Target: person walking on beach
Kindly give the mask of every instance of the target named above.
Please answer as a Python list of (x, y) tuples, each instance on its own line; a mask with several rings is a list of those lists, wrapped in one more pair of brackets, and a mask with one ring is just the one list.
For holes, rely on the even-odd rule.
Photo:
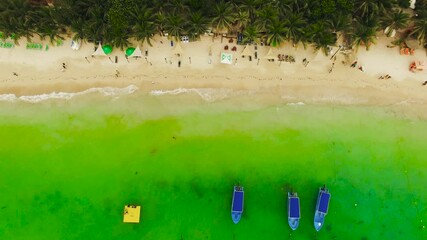
[(427, 81), (426, 81), (422, 84), (423, 86), (427, 85)]
[(335, 63), (332, 63), (332, 65), (329, 71), (330, 74), (333, 70), (334, 66)]

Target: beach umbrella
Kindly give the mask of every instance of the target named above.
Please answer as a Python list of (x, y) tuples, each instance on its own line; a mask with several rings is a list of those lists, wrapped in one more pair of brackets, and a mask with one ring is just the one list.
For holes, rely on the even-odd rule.
[(408, 47), (412, 49), (416, 49), (419, 48), (420, 45), (419, 44), (418, 40), (414, 39), (408, 39), (410, 40), (406, 40), (405, 42)]
[(102, 48), (105, 54), (107, 55), (111, 53), (113, 49), (111, 45), (104, 45)]
[(244, 56), (252, 56), (253, 54), (254, 53), (250, 50), (249, 45), (246, 45), (245, 49), (244, 49), (241, 54), (242, 58)]
[(132, 57), (137, 57), (135, 58), (139, 57), (142, 57), (142, 52), (139, 46), (139, 44), (130, 55), (127, 56)]
[(274, 59), (276, 59), (277, 56), (275, 56), (271, 47), (270, 47), (267, 54), (264, 56), (264, 58), (269, 60)]
[(99, 43), (97, 48), (93, 54), (92, 52), (92, 56), (106, 56), (106, 54), (103, 50), (101, 43)]
[(125, 52), (126, 56), (128, 56), (132, 55), (135, 50), (136, 49), (132, 47), (128, 47), (130, 48), (127, 48)]

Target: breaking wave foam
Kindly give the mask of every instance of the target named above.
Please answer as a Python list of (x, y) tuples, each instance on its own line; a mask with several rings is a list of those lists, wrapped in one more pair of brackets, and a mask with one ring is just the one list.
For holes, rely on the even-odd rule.
[(20, 96), (18, 97), (14, 94), (4, 94), (0, 95), (0, 101), (5, 101), (12, 102), (19, 101), (32, 103), (36, 103), (44, 101), (51, 99), (62, 99), (69, 100), (75, 97), (92, 93), (100, 93), (106, 96), (113, 96), (131, 94), (139, 89), (134, 85), (129, 85), (129, 86), (122, 88), (107, 87), (97, 88), (90, 88), (86, 90), (79, 92), (72, 93), (66, 92), (53, 92), (48, 94), (44, 94), (24, 96)]
[(200, 96), (203, 100), (210, 102), (212, 102), (224, 99), (232, 95), (236, 95), (240, 93), (235, 91), (231, 89), (227, 89), (199, 88), (189, 88), (191, 89), (183, 88), (177, 88), (179, 89), (167, 90), (154, 90), (150, 92), (150, 94), (156, 96), (165, 95), (169, 94), (170, 95), (176, 95), (186, 93), (195, 93)]

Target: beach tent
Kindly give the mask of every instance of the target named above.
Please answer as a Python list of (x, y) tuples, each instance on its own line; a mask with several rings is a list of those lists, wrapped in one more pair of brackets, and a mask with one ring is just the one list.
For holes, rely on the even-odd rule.
[(183, 50), (180, 44), (179, 43), (178, 41), (174, 49), (173, 50), (173, 54), (180, 55), (184, 54), (183, 53)]
[(246, 46), (242, 52), (241, 55), (242, 57), (247, 56), (253, 56), (253, 52), (250, 50), (249, 45), (246, 45)]
[(221, 60), (220, 62), (224, 64), (232, 64), (232, 60), (233, 58), (232, 54), (228, 53), (223, 53), (222, 51), (221, 56)]
[(104, 51), (100, 42), (96, 50), (92, 55), (93, 56), (107, 56), (107, 55)]
[(278, 57), (274, 55), (273, 51), (274, 50), (270, 47), (267, 54), (264, 56), (264, 59), (268, 59), (269, 60), (273, 59), (273, 60), (277, 58)]
[(136, 57), (134, 58), (142, 57), (142, 52), (139, 46), (140, 45), (138, 45), (133, 52), (133, 53), (128, 56), (129, 57)]

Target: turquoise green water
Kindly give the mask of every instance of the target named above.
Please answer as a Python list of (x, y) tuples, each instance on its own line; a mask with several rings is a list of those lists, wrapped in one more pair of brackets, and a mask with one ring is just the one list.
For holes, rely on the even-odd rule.
[[(426, 239), (427, 193), (425, 189), (427, 174), (425, 151), (427, 131), (427, 121), (403, 116), (389, 108), (385, 110), (371, 107), (327, 106), (247, 105), (238, 100), (206, 103), (192, 96), (180, 95), (159, 97), (129, 96), (114, 100), (107, 98), (81, 98), (70, 101), (46, 102), (37, 104), (1, 103), (0, 119), (0, 239), (284, 239)], [(330, 209), (324, 228), (317, 234), (313, 226), (314, 209), (318, 187), (326, 183), (332, 194)], [(301, 198), (302, 216), (299, 228), (292, 233), (287, 223), (285, 193), (291, 188), (295, 189)], [(241, 221), (237, 226), (232, 223), (230, 212), (232, 186), (238, 181), (245, 187), (245, 210)], [(123, 206), (130, 203), (143, 205), (141, 224), (122, 224)]]

